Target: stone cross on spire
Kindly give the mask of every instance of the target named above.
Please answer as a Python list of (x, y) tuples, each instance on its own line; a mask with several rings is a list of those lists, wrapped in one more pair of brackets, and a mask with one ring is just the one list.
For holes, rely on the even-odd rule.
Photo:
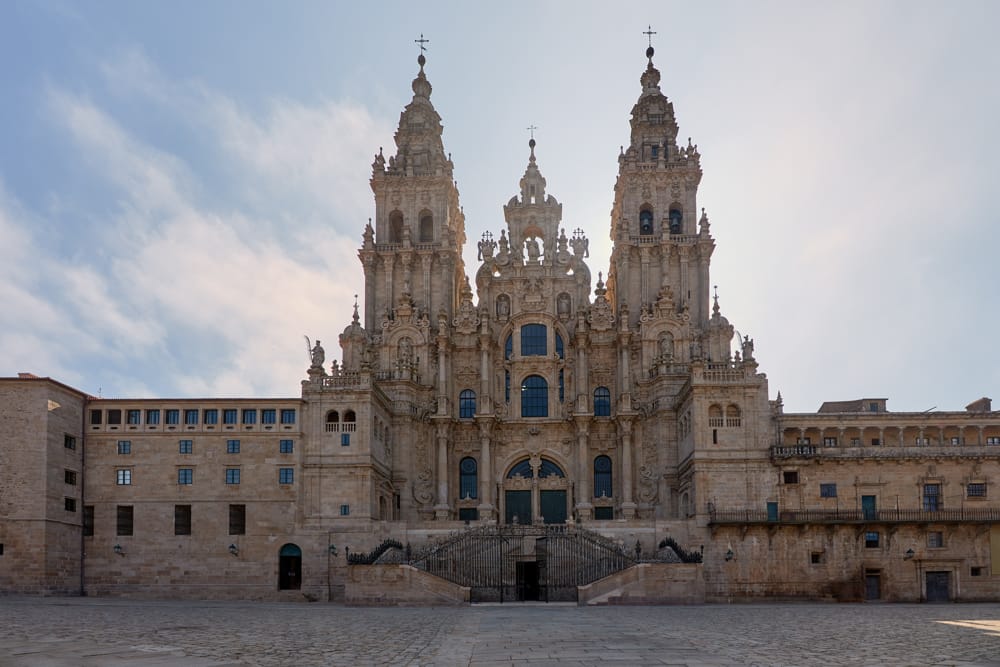
[(651, 30), (651, 25), (649, 25), (646, 32), (645, 30), (642, 34), (647, 35), (649, 41), (648, 46), (652, 48), (651, 40), (652, 36), (656, 34), (657, 34), (657, 32)]
[(426, 50), (425, 43), (429, 43), (430, 39), (425, 39), (421, 32), (420, 38), (413, 41), (419, 44), (420, 50), (422, 54)]

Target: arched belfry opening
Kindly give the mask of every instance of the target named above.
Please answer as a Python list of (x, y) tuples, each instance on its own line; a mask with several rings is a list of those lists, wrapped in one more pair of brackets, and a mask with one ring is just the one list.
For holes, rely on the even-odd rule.
[(639, 214), (639, 233), (643, 236), (650, 236), (654, 234), (654, 215), (652, 207), (648, 204), (644, 204), (641, 208)]

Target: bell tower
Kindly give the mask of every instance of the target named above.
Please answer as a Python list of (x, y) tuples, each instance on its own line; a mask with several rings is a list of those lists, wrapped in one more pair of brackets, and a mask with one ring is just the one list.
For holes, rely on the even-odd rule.
[(364, 329), (376, 332), (384, 319), (392, 319), (395, 308), (405, 306), (429, 317), (433, 324), (442, 311), (449, 322), (454, 317), (464, 279), (463, 247), (465, 240), (464, 215), (460, 207), (458, 190), (453, 179), (453, 163), (443, 148), (441, 119), (430, 100), (432, 87), (425, 74), (424, 38), (420, 38), (419, 73), (412, 83), (413, 97), (401, 114), (395, 137), (396, 154), (385, 158), (381, 148), (375, 157), (371, 182), (376, 207), (374, 223), (366, 226), (363, 246), (359, 253), (365, 276)]
[(631, 133), (629, 149), (621, 149), (611, 220), (612, 255), (607, 287), (609, 300), (616, 309), (623, 303), (631, 305), (629, 325), (634, 326), (642, 315), (638, 303), (644, 307), (659, 301), (667, 293), (677, 311), (689, 312), (691, 323), (700, 328), (707, 324), (709, 316), (709, 265), (714, 246), (706, 216), (697, 217), (697, 191), (702, 175), (699, 152), (689, 138), (685, 147), (678, 144), (678, 128), (672, 104), (660, 90), (660, 71), (653, 66), (654, 48), (650, 45), (646, 52), (648, 63), (640, 78), (641, 93), (631, 112)]

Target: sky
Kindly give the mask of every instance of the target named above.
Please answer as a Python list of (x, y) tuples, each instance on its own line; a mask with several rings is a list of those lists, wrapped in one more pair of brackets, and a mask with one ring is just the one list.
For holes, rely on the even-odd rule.
[(429, 38), (426, 69), (466, 216), (466, 272), (476, 273), (476, 240), (503, 227), (502, 207), (516, 192), (527, 161), (528, 125), (535, 125), (536, 155), (549, 192), (563, 204), (563, 226), (584, 229), (590, 239), (592, 273), (607, 272), (611, 207), (619, 147), (629, 141), (629, 113), (639, 93), (650, 25), (663, 92), (673, 101), (681, 136), (698, 144), (704, 172), (697, 204), (706, 208), (717, 245), (711, 266), (723, 313), (742, 334), (751, 336), (773, 399), (780, 390), (787, 411), (816, 411), (822, 401), (887, 396), (890, 411), (959, 410), (979, 396), (1000, 396), (1000, 328), (997, 213), (1000, 208), (1000, 48), (995, 38), (1000, 4), (992, 1), (560, 2), (166, 2), (7, 0), (0, 13), (0, 377), (29, 371), (104, 397), (297, 397), (308, 363), (303, 335), (324, 340), (329, 361), (364, 284), (356, 249), (374, 205), (368, 181), (380, 145), (390, 155), (399, 113), (410, 100), (420, 34)]

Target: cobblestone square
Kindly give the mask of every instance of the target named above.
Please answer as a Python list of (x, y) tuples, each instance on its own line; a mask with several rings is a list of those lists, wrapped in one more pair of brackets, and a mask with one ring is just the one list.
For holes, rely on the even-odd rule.
[(323, 604), (299, 604), (124, 600), (118, 599), (0, 597), (0, 666), (30, 667), (137, 665), (141, 667), (213, 667), (244, 665), (460, 665), (480, 667), (507, 665), (769, 665), (1000, 665), (1000, 604), (918, 605), (800, 603), (641, 607), (578, 607), (573, 605), (515, 604), (443, 608), (362, 608)]

